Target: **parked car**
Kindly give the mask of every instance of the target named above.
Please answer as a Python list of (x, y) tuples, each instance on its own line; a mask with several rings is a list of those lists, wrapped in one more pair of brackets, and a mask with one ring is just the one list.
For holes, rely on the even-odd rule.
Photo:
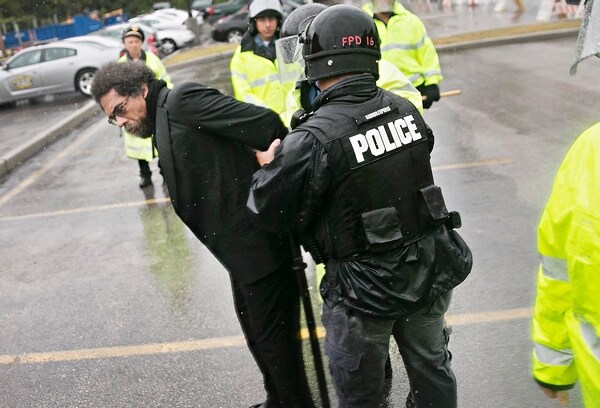
[(191, 9), (199, 11), (203, 16), (206, 21), (206, 17), (205, 13), (207, 8), (211, 6), (212, 6), (213, 2), (212, 0), (194, 0), (191, 5)]
[[(179, 49), (187, 47), (195, 44), (197, 40), (195, 34), (186, 28), (178, 28), (158, 29), (137, 21), (136, 24), (144, 31), (146, 38), (145, 43), (149, 43), (147, 50), (151, 50), (150, 44), (157, 47), (160, 56), (165, 56), (170, 54)], [(116, 36), (121, 41), (120, 36), (122, 31), (127, 27), (134, 23), (130, 22), (108, 26), (97, 32), (98, 33), (107, 32), (111, 35)]]
[(155, 2), (157, 3), (153, 3), (152, 8), (154, 10), (158, 10), (172, 7), (170, 3), (171, 2)]
[(181, 21), (182, 24), (186, 24), (186, 22), (189, 17), (190, 12), (193, 18), (194, 17), (199, 25), (203, 23), (203, 15), (197, 10), (192, 9), (188, 12), (187, 10), (183, 10), (174, 8), (166, 8), (158, 10), (151, 14), (154, 14), (160, 16), (170, 16)]
[(134, 24), (143, 24), (147, 26), (151, 27), (156, 30), (163, 29), (178, 28), (186, 28), (186, 26), (178, 20), (173, 18), (169, 16), (159, 16), (152, 14), (146, 14), (129, 19), (129, 23)]
[[(92, 32), (86, 35), (92, 37), (100, 37), (109, 38), (117, 41), (122, 45), (121, 35), (124, 29), (130, 26), (130, 23), (120, 23), (104, 27), (98, 31)], [(159, 50), (160, 44), (156, 35), (157, 30), (151, 28), (151, 27), (140, 24), (140, 28), (144, 31), (145, 39), (142, 47), (147, 52), (151, 52), (160, 57), (161, 53)]]
[(59, 41), (53, 43), (25, 48), (9, 58), (0, 70), (0, 104), (12, 103), (18, 100), (33, 98), (46, 95), (77, 91), (85, 95), (90, 95), (91, 84), (96, 71), (107, 62), (117, 60), (119, 48), (111, 48), (102, 46), (98, 44)]
[(224, 2), (218, 3), (214, 3), (203, 10), (202, 11), (205, 19), (208, 23), (213, 24), (222, 17), (227, 15), (234, 14), (245, 6), (247, 6), (250, 0), (229, 0)]
[[(240, 10), (233, 14), (222, 17), (213, 24), (212, 38), (217, 41), (224, 41), (232, 43), (239, 43), (248, 26), (248, 6), (244, 6)], [(284, 19), (296, 8), (301, 6), (304, 3), (300, 3), (293, 0), (282, 0), (282, 6)]]
[(242, 36), (248, 28), (248, 6), (244, 6), (242, 9), (232, 14), (222, 17), (213, 24), (212, 37), (215, 41), (225, 41), (231, 43), (240, 43)]
[[(141, 22), (152, 27), (157, 29), (172, 28), (187, 28), (186, 23), (189, 17), (189, 13), (184, 10), (170, 8), (168, 9), (161, 9), (149, 14), (142, 15), (129, 19), (129, 23)], [(196, 10), (192, 10), (192, 17), (194, 17), (198, 25), (202, 24), (204, 20), (202, 14)]]
[(81, 36), (71, 37), (62, 41), (71, 42), (81, 43), (88, 44), (96, 44), (108, 48), (122, 48), (122, 43), (119, 39), (111, 37), (96, 36), (90, 35), (85, 35)]
[(190, 30), (186, 28), (172, 28), (168, 29), (161, 29), (157, 31), (156, 36), (160, 44), (159, 49), (163, 55), (169, 55), (179, 49), (191, 46), (197, 43), (196, 35)]

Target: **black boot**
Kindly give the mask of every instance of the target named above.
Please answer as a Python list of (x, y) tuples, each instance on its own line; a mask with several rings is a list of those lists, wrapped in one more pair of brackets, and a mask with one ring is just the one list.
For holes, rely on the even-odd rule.
[(141, 188), (145, 188), (154, 184), (152, 182), (151, 176), (141, 176), (139, 184), (140, 189)]
[(140, 179), (139, 186), (140, 188), (144, 188), (153, 185), (151, 177), (152, 173), (148, 162), (140, 159), (138, 162), (140, 173), (141, 178)]

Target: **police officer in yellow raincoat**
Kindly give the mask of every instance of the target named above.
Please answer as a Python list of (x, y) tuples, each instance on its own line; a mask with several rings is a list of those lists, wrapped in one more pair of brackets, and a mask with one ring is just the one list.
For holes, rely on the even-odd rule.
[[(139, 61), (143, 61), (152, 71), (157, 79), (165, 80), (168, 88), (172, 88), (173, 85), (165, 67), (159, 57), (150, 52), (146, 53), (142, 48), (145, 37), (143, 30), (136, 25), (132, 25), (124, 30), (121, 37), (124, 47), (124, 53), (117, 62)], [(153, 184), (151, 177), (152, 173), (149, 164), (157, 155), (157, 153), (152, 144), (152, 138), (142, 138), (133, 136), (122, 128), (122, 134), (124, 141), (126, 155), (130, 158), (137, 160), (140, 168), (140, 178), (139, 187), (144, 188)]]
[(392, 63), (400, 70), (426, 98), (423, 102), (423, 106), (426, 110), (431, 107), (432, 103), (439, 100), (440, 96), (439, 85), (443, 78), (437, 52), (431, 39), (428, 35), (422, 21), (415, 15), (407, 10), (399, 1), (389, 0), (375, 0), (365, 3), (362, 8), (374, 19), (380, 37), (382, 58)]
[(564, 407), (568, 405), (568, 392), (579, 379), (586, 408), (600, 408), (600, 122), (580, 135), (568, 152), (557, 173), (551, 195), (542, 215), (538, 230), (538, 250), (541, 257), (533, 322), (533, 376), (548, 397), (557, 398)]
[(230, 67), (234, 97), (239, 100), (268, 108), (280, 114), (285, 111), (285, 99), (288, 89), (283, 89), (279, 81), (275, 48), (275, 41), (279, 36), (282, 19), (282, 8), (279, 0), (253, 0), (249, 5), (249, 30), (245, 33), (230, 62)]

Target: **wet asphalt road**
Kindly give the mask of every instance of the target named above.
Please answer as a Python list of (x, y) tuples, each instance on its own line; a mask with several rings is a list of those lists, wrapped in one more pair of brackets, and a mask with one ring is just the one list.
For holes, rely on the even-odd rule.
[[(226, 273), (176, 218), (165, 199), (158, 173), (154, 174), (155, 189), (145, 194), (137, 187), (137, 164), (125, 157), (118, 131), (101, 118), (60, 140), (0, 181), (0, 407), (244, 407), (260, 401), (263, 395), (253, 362), (243, 343), (233, 309)], [(555, 406), (543, 397), (529, 377), (529, 328), (536, 264), (535, 229), (555, 172), (574, 137), (598, 120), (597, 102), (600, 88), (597, 79), (598, 61), (584, 62), (575, 78), (567, 74), (576, 38), (511, 45), (441, 55), (446, 78), (441, 90), (462, 89), (462, 95), (440, 101), (424, 115), (437, 135), (433, 158), (435, 180), (444, 191), (449, 209), (460, 210), (464, 221), (460, 233), (471, 246), (475, 261), (472, 275), (455, 292), (450, 317), (454, 329), (450, 344), (459, 383), (459, 407), (491, 407), (539, 408)], [(388, 406), (401, 407), (407, 388), (397, 353), (392, 352), (396, 370)], [(175, 83), (195, 74), (197, 67), (174, 74)], [(581, 406), (576, 396), (573, 406)]]
[(37, 99), (33, 101), (27, 100), (20, 101), (14, 106), (10, 106), (6, 105), (0, 106), (0, 120), (2, 132), (0, 143), (0, 157), (20, 145), (29, 138), (32, 138), (44, 131), (50, 126), (58, 121), (57, 118), (66, 116), (80, 108), (88, 102), (90, 98), (75, 92), (49, 96)]

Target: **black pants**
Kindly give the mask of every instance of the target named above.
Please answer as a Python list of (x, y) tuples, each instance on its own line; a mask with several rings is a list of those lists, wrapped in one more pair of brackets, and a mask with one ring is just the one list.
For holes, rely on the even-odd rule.
[(140, 176), (144, 178), (148, 178), (151, 177), (152, 173), (149, 164), (150, 163), (145, 160), (141, 159), (138, 159), (138, 161), (140, 172)]
[(379, 408), (384, 387), (385, 363), (388, 357), (390, 336), (393, 335), (404, 362), (410, 385), (410, 392), (406, 406), (420, 408), (457, 408), (457, 388), (455, 376), (451, 368), (451, 355), (448, 349), (450, 331), (446, 326), (444, 316), (450, 304), (451, 291), (437, 298), (433, 305), (397, 321), (378, 319), (350, 311), (344, 306), (340, 304), (331, 308), (324, 304), (322, 319), (326, 332), (325, 350), (329, 358), (329, 365), (340, 408)]
[[(140, 171), (140, 176), (145, 178), (149, 178), (152, 176), (152, 172), (150, 168), (150, 163), (145, 160), (141, 159), (138, 159), (138, 163)], [(159, 169), (160, 174), (163, 175), (162, 170), (160, 162), (160, 160), (158, 160), (157, 165)]]
[(243, 284), (232, 277), (235, 308), (249, 348), (263, 376), (267, 397), (268, 408), (296, 408), (313, 407), (304, 371), (300, 338), (299, 305), (300, 300), (296, 276), (289, 265), (285, 265), (269, 275), (252, 284)]

